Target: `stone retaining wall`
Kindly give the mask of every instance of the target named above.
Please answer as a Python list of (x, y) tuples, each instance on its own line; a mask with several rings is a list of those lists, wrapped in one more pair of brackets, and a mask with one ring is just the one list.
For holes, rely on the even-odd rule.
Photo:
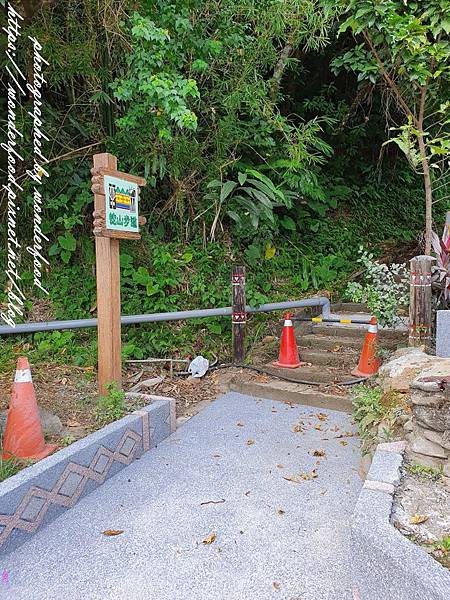
[(441, 469), (446, 477), (450, 477), (450, 384), (446, 378), (432, 377), (422, 374), (410, 384), (412, 409), (412, 419), (406, 424), (405, 428), (408, 432), (406, 438), (408, 442), (407, 455), (414, 463)]

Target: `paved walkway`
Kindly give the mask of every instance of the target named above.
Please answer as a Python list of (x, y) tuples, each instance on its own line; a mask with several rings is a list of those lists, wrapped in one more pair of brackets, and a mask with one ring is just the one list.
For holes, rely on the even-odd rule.
[[(0, 572), (6, 568), (10, 574), (7, 591), (0, 589), (0, 596), (17, 600), (263, 600), (352, 600), (348, 558), (349, 518), (361, 486), (357, 472), (359, 453), (357, 437), (336, 437), (352, 430), (349, 416), (342, 413), (313, 409), (233, 394), (228, 394), (218, 399), (159, 446), (111, 479), (13, 553), (0, 558)], [(111, 538), (101, 534), (106, 529), (124, 530), (123, 534)], [(305, 481), (300, 474), (310, 474), (315, 468), (317, 477)], [(313, 451), (325, 451), (325, 457), (312, 456)], [(203, 543), (212, 533), (217, 537), (209, 544)], [(293, 432), (297, 423), (306, 431)]]

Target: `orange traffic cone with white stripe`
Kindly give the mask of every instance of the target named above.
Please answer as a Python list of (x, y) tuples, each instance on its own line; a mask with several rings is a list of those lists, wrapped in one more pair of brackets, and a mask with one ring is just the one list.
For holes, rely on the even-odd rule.
[(376, 318), (372, 316), (370, 323), (364, 342), (358, 366), (353, 370), (351, 371), (352, 375), (359, 377), (370, 377), (378, 372), (381, 362), (376, 356), (378, 326)]
[(278, 361), (272, 362), (273, 366), (280, 368), (297, 368), (302, 364), (300, 361), (292, 322), (290, 313), (286, 313), (281, 339), (280, 351)]
[(18, 360), (12, 392), (11, 402), (7, 416), (5, 432), (3, 440), (3, 459), (15, 458), (38, 460), (50, 455), (57, 447), (56, 445), (45, 445), (38, 408), (28, 359), (22, 356)]

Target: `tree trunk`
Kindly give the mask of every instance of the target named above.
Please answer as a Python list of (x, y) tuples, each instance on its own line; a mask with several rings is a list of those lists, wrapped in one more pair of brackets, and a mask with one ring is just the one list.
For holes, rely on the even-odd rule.
[(280, 88), (281, 82), (288, 60), (293, 48), (290, 42), (288, 42), (281, 52), (280, 56), (275, 66), (273, 75), (270, 87), (270, 99), (275, 103), (278, 92)]
[(426, 149), (422, 131), (421, 130), (418, 139), (419, 148), (423, 172), (425, 195), (425, 254), (430, 256), (431, 252), (432, 222), (432, 185), (429, 162), (426, 153)]

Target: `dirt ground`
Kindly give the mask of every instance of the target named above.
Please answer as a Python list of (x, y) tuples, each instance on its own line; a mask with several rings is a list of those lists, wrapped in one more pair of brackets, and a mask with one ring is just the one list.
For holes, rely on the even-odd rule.
[(420, 545), (432, 556), (446, 567), (450, 569), (450, 488), (439, 474), (411, 473), (406, 463), (400, 485), (396, 492), (392, 520), (393, 524), (406, 536), (416, 543)]
[[(102, 426), (96, 418), (97, 393), (96, 388), (96, 373), (93, 368), (83, 368), (66, 365), (42, 364), (31, 365), (34, 386), (39, 406), (58, 416), (62, 422), (64, 430), (60, 438), (64, 438), (66, 443), (81, 438)], [(175, 376), (171, 379), (169, 370), (158, 367), (148, 368), (130, 366), (123, 372), (123, 389), (128, 392), (142, 380), (160, 377), (163, 380), (150, 388), (140, 390), (149, 394), (174, 397), (177, 403), (177, 417), (188, 418), (197, 412), (199, 407), (215, 399), (224, 389), (224, 383), (233, 373), (213, 372), (201, 379), (192, 380), (192, 378)], [(8, 408), (14, 373), (1, 373), (0, 378), (0, 411)], [(139, 400), (128, 404), (130, 412), (139, 408)]]

